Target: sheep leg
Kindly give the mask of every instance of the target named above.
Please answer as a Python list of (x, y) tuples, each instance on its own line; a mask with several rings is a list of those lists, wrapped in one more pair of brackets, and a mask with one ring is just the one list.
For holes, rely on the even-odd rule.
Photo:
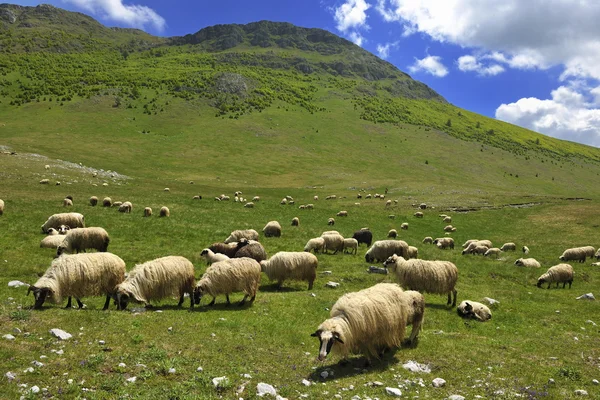
[(111, 296), (112, 295), (107, 294), (105, 303), (103, 307), (103, 310), (107, 310), (109, 307)]
[(256, 295), (257, 294), (255, 294), (251, 297), (250, 302), (254, 302)]
[(68, 298), (67, 306), (66, 304), (65, 309), (70, 309), (72, 306), (72, 299), (70, 295)]
[(189, 293), (190, 303), (190, 310), (194, 308), (194, 299), (193, 292), (191, 292)]
[(181, 307), (184, 301), (184, 294), (182, 293), (180, 297), (179, 304), (178, 302), (178, 307)]
[(566, 286), (566, 282), (563, 282), (563, 290)]
[(457, 296), (457, 290), (455, 289), (451, 292), (453, 292), (453, 298), (452, 307), (455, 307), (456, 306)]
[(227, 302), (226, 304), (228, 307), (231, 303), (229, 297), (228, 293), (227, 295), (226, 293), (226, 298)]
[(76, 300), (78, 304), (78, 308), (81, 309), (83, 309), (85, 306), (81, 301), (80, 299), (76, 297)]
[(217, 297), (213, 297), (212, 301), (207, 305), (209, 306), (213, 306), (215, 304), (216, 298)]
[(246, 294), (245, 294), (243, 299), (238, 303), (238, 307), (239, 305), (240, 307), (244, 305), (246, 301), (249, 296)]
[(277, 285), (277, 290), (280, 290), (283, 284), (283, 280), (278, 280)]
[(548, 289), (550, 289), (551, 283), (550, 281), (547, 288)]
[(310, 280), (309, 283), (308, 290), (311, 290), (313, 287), (314, 280)]
[(572, 280), (571, 280), (567, 283), (569, 283), (569, 288), (571, 289)]

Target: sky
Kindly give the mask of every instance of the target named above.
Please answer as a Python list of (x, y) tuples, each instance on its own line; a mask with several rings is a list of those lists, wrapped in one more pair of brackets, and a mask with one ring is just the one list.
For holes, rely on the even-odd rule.
[(414, 78), (425, 83), (456, 106), (558, 138), (600, 147), (600, 14), (600, 0), (285, 0), (52, 0), (38, 1), (16, 0), (17, 5), (34, 5), (45, 3), (90, 15), (107, 26), (136, 27), (158, 36), (178, 36), (196, 32), (207, 26), (232, 23), (242, 24), (263, 20), (286, 22), (303, 27), (322, 28), (347, 39), (391, 63)]

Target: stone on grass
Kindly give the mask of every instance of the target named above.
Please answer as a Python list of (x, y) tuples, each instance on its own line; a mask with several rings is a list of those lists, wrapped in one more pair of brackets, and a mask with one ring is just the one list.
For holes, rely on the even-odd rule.
[(465, 397), (460, 395), (452, 395), (448, 397), (447, 400), (465, 400)]
[(24, 286), (29, 286), (29, 285), (23, 282), (17, 280), (13, 280), (8, 283), (8, 287), (12, 287), (17, 288)]
[(31, 364), (38, 368), (44, 366), (44, 364), (39, 361), (35, 360), (31, 362)]
[(444, 379), (440, 378), (436, 378), (432, 381), (432, 385), (437, 388), (445, 386), (446, 382)]
[(496, 304), (499, 304), (500, 302), (494, 299), (488, 297), (484, 297), (483, 300), (489, 303), (489, 305), (493, 305), (492, 306)]
[(579, 300), (595, 300), (593, 293), (587, 293), (585, 294), (580, 296), (575, 299)]
[(212, 379), (212, 382), (215, 388), (219, 388), (225, 386), (228, 382), (228, 378), (225, 376), (221, 376), (223, 377), (216, 377)]
[(302, 383), (305, 386), (310, 386), (311, 384), (312, 383), (308, 380), (304, 379), (303, 378)]
[(257, 384), (257, 395), (261, 397), (268, 394), (268, 395), (277, 396), (277, 394), (275, 389), (272, 385), (265, 383), (261, 382)]
[(427, 365), (423, 364), (420, 364), (410, 359), (407, 363), (403, 364), (403, 368), (408, 370), (412, 372), (418, 372), (429, 373), (431, 372), (431, 368)]
[(401, 397), (402, 395), (402, 394), (401, 390), (397, 388), (387, 387), (386, 386), (385, 390), (388, 395), (396, 397)]
[(340, 284), (336, 282), (330, 281), (326, 283), (325, 286), (331, 288), (337, 288)]
[(30, 390), (31, 393), (36, 394), (40, 392), (40, 388), (39, 387), (34, 385), (34, 386), (31, 387)]
[(49, 331), (52, 335), (61, 340), (67, 340), (73, 337), (72, 336), (72, 335), (60, 329), (54, 328)]
[(134, 376), (134, 377), (127, 378), (126, 381), (129, 383), (135, 383), (137, 379), (138, 378)]
[(575, 395), (582, 396), (587, 396), (588, 394), (587, 390), (579, 389), (574, 391)]
[(15, 336), (14, 336), (10, 334), (7, 334), (3, 335), (3, 338), (7, 340), (15, 340)]
[(329, 372), (325, 370), (326, 371), (322, 371), (320, 374), (320, 376), (324, 379), (325, 379), (329, 376)]
[(174, 374), (176, 373), (176, 369), (174, 368), (170, 368), (168, 371), (169, 374)]
[(202, 367), (198, 367), (196, 371), (198, 372), (202, 372), (203, 370), (203, 368)]
[(125, 368), (126, 366), (126, 364), (122, 362), (118, 364), (118, 367)]
[(12, 372), (8, 371), (5, 375), (6, 378), (10, 381), (14, 380), (16, 377), (16, 375)]

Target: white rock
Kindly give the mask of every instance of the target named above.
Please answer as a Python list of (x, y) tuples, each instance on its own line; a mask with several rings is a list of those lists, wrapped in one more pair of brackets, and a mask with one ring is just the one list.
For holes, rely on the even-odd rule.
[(162, 313), (164, 311), (161, 310), (157, 310), (154, 312), (158, 313)]
[(322, 271), (321, 273), (324, 275), (331, 275), (332, 273), (332, 271), (328, 271), (330, 270), (326, 271)]
[(168, 371), (169, 374), (174, 374), (176, 373), (176, 369), (174, 368), (170, 368)]
[(64, 350), (60, 349), (59, 351), (58, 349), (55, 353), (58, 355), (62, 355), (64, 354)]
[(440, 378), (436, 378), (432, 381), (432, 385), (437, 388), (445, 386), (446, 382), (444, 379)]
[(586, 323), (589, 323), (593, 325), (594, 326), (598, 325), (597, 324), (591, 320), (587, 320)]
[(99, 340), (98, 343), (100, 345), (105, 345), (106, 342), (103, 340)]
[(50, 333), (51, 334), (61, 340), (67, 340), (73, 337), (72, 336), (72, 335), (60, 329), (54, 328), (49, 331)]
[(21, 329), (15, 327), (14, 329), (13, 327), (13, 333), (16, 334), (20, 334), (22, 333)]
[(460, 395), (452, 395), (448, 397), (447, 400), (465, 400), (465, 397)]
[(16, 377), (17, 376), (13, 373), (9, 371), (10, 372), (5, 373), (5, 377), (10, 381), (14, 380)]
[(575, 395), (583, 396), (587, 396), (588, 394), (589, 393), (585, 390), (579, 389), (574, 391)]
[(135, 365), (135, 367), (142, 368), (144, 369), (148, 367), (144, 364), (139, 363)]
[(247, 374), (243, 374), (242, 377), (247, 379), (251, 379), (252, 377), (251, 375), (246, 373)]
[(29, 286), (29, 285), (23, 282), (17, 280), (13, 280), (8, 283), (8, 287), (12, 287), (17, 288), (24, 286)]
[(257, 395), (261, 397), (267, 394), (274, 396), (278, 396), (277, 395), (275, 388), (271, 385), (266, 383), (261, 382), (259, 383), (258, 383), (256, 388), (257, 392)]
[(34, 385), (34, 386), (31, 387), (30, 390), (31, 393), (36, 394), (40, 392), (40, 388), (39, 387)]
[(576, 298), (576, 299), (581, 300), (581, 299), (586, 300), (595, 300), (593, 293), (588, 293), (583, 295), (582, 295)]
[(122, 362), (118, 364), (118, 367), (125, 368), (126, 366), (126, 364)]
[(305, 379), (303, 379), (302, 382), (303, 385), (306, 386), (310, 386), (311, 384), (311, 382)]
[(548, 380), (548, 384), (555, 384), (555, 380), (551, 378)]
[(500, 302), (494, 299), (488, 297), (484, 297), (483, 300), (487, 302), (491, 305), (499, 304)]
[(30, 373), (34, 372), (34, 368), (33, 367), (29, 367), (22, 372), (26, 373)]
[(73, 383), (73, 379), (68, 379), (67, 382), (69, 385)]
[(283, 397), (279, 395), (276, 395), (276, 400), (288, 400), (288, 399)]
[(329, 376), (329, 372), (325, 370), (326, 371), (322, 371), (320, 374), (320, 376), (324, 379), (325, 379)]
[(311, 297), (316, 297), (316, 294), (315, 293), (311, 293)]
[(386, 394), (387, 394), (391, 396), (400, 397), (402, 396), (402, 394), (401, 390), (397, 388), (387, 387), (385, 388)]
[(44, 366), (44, 364), (42, 362), (35, 360), (31, 362), (31, 364), (38, 368)]
[(203, 372), (203, 368), (202, 367), (198, 367), (196, 371), (199, 372)]
[(14, 336), (10, 334), (7, 334), (3, 335), (3, 338), (7, 340), (15, 340), (15, 336)]
[(418, 372), (429, 373), (431, 372), (431, 368), (427, 365), (423, 364), (420, 364), (410, 359), (407, 363), (403, 364), (403, 368), (413, 372)]
[(171, 332), (173, 331), (173, 327), (168, 327), (168, 331)]
[(593, 384), (598, 385), (600, 384), (600, 383), (597, 379), (593, 379), (592, 382)]
[(135, 383), (137, 379), (137, 377), (133, 376), (135, 377), (131, 377), (125, 380), (129, 383)]
[(228, 382), (228, 378), (225, 376), (221, 376), (223, 377), (216, 377), (212, 379), (212, 382), (215, 388), (221, 387), (222, 385), (226, 385)]

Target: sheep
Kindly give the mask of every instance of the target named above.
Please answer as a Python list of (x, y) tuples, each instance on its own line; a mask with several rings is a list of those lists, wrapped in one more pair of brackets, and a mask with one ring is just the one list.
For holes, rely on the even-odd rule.
[(351, 250), (348, 251), (351, 255), (352, 253), (357, 254), (358, 246), (358, 242), (356, 239), (352, 238), (346, 238), (345, 237), (343, 246), (344, 252), (348, 252), (345, 250), (349, 249)]
[(352, 238), (357, 240), (358, 244), (364, 243), (368, 246), (371, 246), (372, 242), (372, 236), (373, 236), (371, 231), (367, 229), (360, 229), (362, 230), (355, 231), (353, 234)]
[(529, 258), (523, 259), (525, 258), (520, 258), (516, 260), (514, 264), (518, 266), (527, 267), (540, 268), (541, 266), (539, 262), (533, 258)]
[(335, 230), (330, 230), (332, 231), (324, 231), (321, 236), (334, 234), (338, 235), (340, 234), (339, 232)]
[(392, 229), (390, 230), (389, 231), (387, 237), (390, 238), (394, 238), (394, 239), (398, 236), (397, 231), (396, 229)]
[(316, 201), (320, 200), (319, 199), (319, 197), (320, 196), (317, 195), (313, 196), (313, 200)]
[(166, 187), (162, 190), (165, 192), (170, 192), (170, 188)]
[(396, 277), (401, 285), (410, 289), (435, 294), (447, 294), (448, 298), (447, 305), (456, 306), (457, 291), (455, 287), (458, 279), (458, 269), (451, 261), (432, 261), (416, 259), (407, 260), (401, 256), (394, 254), (383, 263), (393, 273), (395, 273)]
[(306, 204), (306, 209), (312, 209), (314, 208), (314, 204), (310, 203), (308, 204)]
[(69, 230), (65, 236), (64, 241), (57, 247), (57, 256), (59, 256), (65, 252), (70, 253), (84, 251), (87, 249), (95, 249), (101, 252), (106, 252), (110, 241), (108, 233), (102, 227), (91, 227), (87, 228), (81, 228)]
[(260, 282), (261, 274), (261, 266), (257, 261), (250, 258), (237, 258), (223, 261), (212, 264), (197, 283), (194, 292), (194, 303), (198, 305), (205, 294), (211, 295), (214, 299), (207, 305), (211, 306), (215, 304), (216, 296), (220, 294), (226, 294), (227, 304), (230, 305), (229, 293), (240, 291), (244, 292), (244, 297), (238, 306), (245, 305), (246, 300), (250, 297), (250, 302), (254, 302)]
[(244, 204), (244, 208), (254, 208), (254, 204), (253, 202), (249, 202)]
[[(468, 254), (473, 254), (474, 250), (478, 247), (484, 247), (491, 248), (492, 246), (487, 245), (489, 241), (484, 241), (480, 240), (478, 241), (472, 242), (463, 250), (461, 254), (463, 255)], [(481, 248), (479, 251), (483, 251)], [(486, 252), (481, 253), (482, 254)]]
[(316, 256), (310, 253), (304, 252), (279, 252), (268, 259), (260, 262), (261, 271), (265, 273), (270, 281), (276, 280), (279, 289), (286, 279), (308, 281), (308, 290), (312, 290), (314, 281), (316, 278), (316, 270), (318, 265), (318, 261)]
[(42, 239), (40, 243), (40, 248), (46, 248), (57, 249), (59, 246), (63, 241), (66, 235), (61, 235), (60, 236), (56, 230), (57, 234), (54, 235), (50, 234)]
[(451, 223), (452, 221), (452, 217), (448, 216), (446, 216), (443, 218), (443, 222), (446, 223)]
[(152, 216), (153, 211), (152, 208), (148, 207), (145, 207), (143, 212), (143, 216), (145, 217), (149, 217)]
[(362, 199), (362, 194), (358, 193), (356, 197), (358, 199)]
[(50, 169), (50, 165), (45, 165), (44, 169), (45, 167), (45, 170), (49, 170)]
[[(483, 255), (490, 249), (486, 246), (478, 246), (480, 245), (476, 246), (469, 251), (469, 254), (482, 255)], [(465, 254), (465, 251), (463, 251), (463, 254)]]
[(362, 354), (366, 356), (369, 363), (372, 357), (379, 358), (382, 351), (388, 348), (399, 347), (402, 343), (407, 325), (412, 325), (412, 330), (408, 342), (412, 344), (416, 340), (423, 321), (425, 306), (424, 298), (420, 293), (412, 291), (404, 291), (397, 284), (389, 283), (380, 283), (361, 291), (348, 293), (339, 298), (333, 306), (330, 312), (330, 318), (321, 323), (315, 332), (311, 336), (318, 338), (320, 343), (318, 360), (323, 361), (332, 350), (337, 353), (345, 360), (349, 354)]
[(572, 266), (568, 264), (558, 264), (548, 269), (546, 273), (545, 273), (539, 277), (537, 283), (537, 287), (541, 288), (542, 284), (547, 282), (548, 284), (547, 290), (551, 287), (551, 283), (556, 282), (556, 287), (558, 287), (559, 283), (563, 283), (563, 288), (565, 288), (567, 282), (569, 284), (569, 288), (571, 288), (574, 272)]
[[(470, 239), (466, 241), (462, 246), (463, 249), (468, 247), (471, 243), (476, 242), (480, 241), (478, 240), (480, 239)], [(488, 246), (491, 247), (493, 246)]]
[[(60, 225), (60, 226), (57, 231), (57, 233), (62, 235), (66, 235), (66, 234), (71, 228), (67, 225)], [(53, 229), (52, 227), (51, 229)]]
[(392, 200), (387, 200), (385, 205), (386, 209), (387, 207), (391, 207), (392, 203)]
[(252, 198), (252, 202), (258, 202), (260, 201), (260, 197), (259, 196), (255, 196)]
[(298, 217), (294, 217), (291, 222), (291, 226), (299, 226), (299, 219)]
[(324, 250), (325, 241), (323, 237), (319, 237), (317, 238), (313, 238), (308, 241), (305, 246), (304, 249), (305, 252), (309, 252), (314, 251), (315, 254), (319, 252)]
[(424, 244), (433, 244), (433, 238), (428, 236), (429, 237), (425, 237), (422, 242)]
[(501, 252), (503, 252), (504, 251), (498, 248), (489, 248), (484, 254), (485, 257), (491, 256), (496, 257), (496, 258), (500, 256)]
[(448, 237), (443, 237), (445, 238), (436, 238), (432, 243), (438, 247), (438, 248), (443, 250), (448, 249), (454, 249), (454, 241), (453, 239)]
[(45, 179), (47, 178), (41, 180), (40, 179), (39, 184), (49, 184), (49, 179)]
[(284, 198), (280, 201), (280, 205), (287, 205), (288, 201), (286, 198)]
[(529, 254), (530, 251), (528, 247), (527, 246), (523, 246), (522, 248), (522, 252), (526, 255)]
[(278, 221), (269, 221), (262, 230), (265, 237), (280, 237), (281, 235), (281, 226)]
[(119, 206), (118, 211), (124, 213), (131, 213), (132, 209), (132, 203), (128, 201), (125, 201)]
[(239, 242), (234, 242), (226, 244), (224, 243), (217, 242), (208, 247), (210, 248), (209, 249), (215, 253), (219, 253), (227, 255), (230, 258), (234, 258), (236, 253), (239, 249), (238, 244), (239, 246)]
[(323, 233), (321, 237), (323, 237), (325, 244), (323, 249), (323, 253), (328, 253), (329, 250), (333, 250), (335, 255), (339, 251), (343, 251), (344, 237), (338, 233)]
[(420, 209), (425, 209), (427, 208), (427, 204), (425, 203), (421, 203), (419, 206)]
[(202, 198), (202, 196), (200, 195), (195, 195), (194, 197), (193, 195), (193, 200), (201, 200)]
[(42, 277), (33, 285), (29, 286), (28, 292), (33, 291), (35, 299), (34, 308), (39, 309), (48, 297), (55, 303), (60, 303), (65, 296), (69, 297), (66, 308), (71, 308), (71, 297), (75, 297), (80, 309), (84, 307), (80, 299), (82, 297), (106, 294), (106, 299), (103, 310), (107, 310), (116, 286), (125, 279), (125, 262), (116, 255), (109, 253), (91, 253), (88, 254), (64, 255), (53, 260), (51, 265)]
[(444, 227), (444, 232), (453, 232), (457, 230), (452, 226), (452, 225), (448, 225)]
[(73, 201), (74, 201), (73, 197), (72, 195), (69, 195), (65, 196), (65, 198), (70, 200)]
[(328, 195), (325, 200), (337, 199), (336, 198), (338, 197), (335, 195)]
[(409, 246), (408, 251), (408, 257), (411, 259), (418, 258), (418, 248), (417, 248), (413, 246)]
[(500, 250), (505, 251), (515, 251), (516, 249), (516, 244), (511, 242), (510, 242), (503, 244)]
[(365, 255), (365, 260), (368, 264), (374, 261), (381, 262), (385, 261), (386, 259), (394, 254), (399, 254), (404, 257), (408, 258), (408, 245), (405, 241), (397, 240), (381, 240), (373, 243), (373, 244), (368, 250)]
[(457, 311), (460, 316), (464, 318), (472, 318), (484, 322), (490, 320), (492, 316), (490, 309), (485, 305), (481, 303), (469, 300), (465, 300), (461, 302), (457, 308)]
[(245, 238), (249, 240), (257, 240), (258, 242), (259, 236), (259, 235), (257, 231), (253, 229), (249, 229), (247, 230), (236, 230), (232, 232), (231, 233), (225, 240), (224, 243), (228, 243), (237, 242), (242, 238)]
[(596, 251), (594, 247), (592, 246), (585, 246), (580, 248), (586, 253), (586, 257), (593, 258), (595, 255)]
[(105, 197), (102, 202), (102, 206), (105, 207), (111, 207), (112, 205), (112, 201), (110, 197)]
[(85, 223), (83, 214), (78, 213), (61, 213), (57, 214), (54, 214), (48, 218), (46, 222), (41, 226), (42, 233), (46, 233), (49, 228), (58, 228), (62, 225), (70, 226), (68, 227), (73, 228), (81, 228), (85, 227)]
[(124, 203), (121, 201), (116, 201), (112, 203), (112, 207), (116, 207), (118, 208)]
[(409, 226), (410, 225), (406, 222), (405, 222), (401, 224), (400, 229), (403, 230), (408, 230)]
[(5, 207), (5, 204), (3, 200), (1, 198), (0, 201), (0, 216), (3, 215)]
[[(585, 248), (580, 247), (576, 248), (572, 248), (565, 250), (558, 260), (565, 261), (578, 261), (582, 263), (585, 262), (586, 258), (590, 252)], [(593, 251), (592, 254), (593, 257)]]
[(336, 214), (336, 216), (343, 217), (347, 217), (348, 215), (348, 211), (344, 210), (340, 211)]
[(416, 218), (423, 218), (424, 216), (425, 215), (421, 212), (415, 212), (414, 215)]
[(247, 239), (243, 238), (238, 243), (238, 248), (234, 255), (234, 258), (240, 258), (244, 257), (251, 258), (259, 262), (267, 259), (267, 254), (262, 244), (257, 241), (252, 240), (248, 241)]
[(59, 235), (59, 233), (57, 229), (53, 228), (49, 228), (47, 232), (47, 235)]
[(147, 307), (151, 301), (160, 300), (166, 297), (179, 296), (178, 308), (182, 306), (184, 299), (184, 294), (188, 293), (190, 297), (190, 309), (194, 308), (193, 295), (195, 285), (194, 266), (187, 258), (179, 256), (166, 256), (137, 265), (131, 270), (125, 280), (116, 286), (114, 296), (119, 310), (126, 310), (129, 300), (142, 303)]
[(200, 256), (204, 258), (206, 260), (207, 264), (207, 265), (211, 265), (213, 263), (230, 259), (231, 258), (226, 255), (221, 253), (215, 253), (211, 250), (207, 248), (206, 248), (201, 251)]
[(73, 204), (72, 200), (71, 200), (67, 198), (66, 198), (64, 199), (63, 200), (63, 207), (69, 207), (73, 206)]
[(367, 199), (371, 199), (372, 197), (372, 195), (370, 194), (368, 194), (364, 197)]
[(164, 206), (162, 206), (159, 212), (159, 217), (170, 217), (170, 211), (168, 207)]
[(94, 207), (95, 206), (98, 204), (98, 198), (95, 196), (91, 196), (89, 199), (89, 201), (90, 205)]

